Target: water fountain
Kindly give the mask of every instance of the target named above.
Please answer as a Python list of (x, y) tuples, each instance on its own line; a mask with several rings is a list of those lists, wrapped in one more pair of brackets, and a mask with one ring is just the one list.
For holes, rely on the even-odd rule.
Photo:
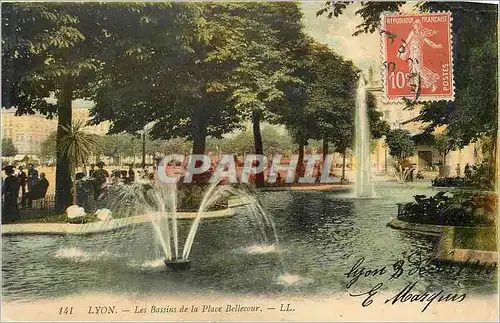
[(358, 85), (355, 105), (356, 109), (355, 122), (355, 146), (356, 168), (356, 197), (361, 198), (370, 198), (374, 197), (374, 189), (371, 176), (371, 169), (370, 152), (369, 148), (370, 144), (370, 133), (366, 103), (366, 92), (364, 79), (361, 75)]
[(400, 167), (395, 167), (394, 170), (394, 175), (400, 184), (401, 183), (405, 183), (407, 179), (411, 172), (411, 169), (407, 168), (403, 169), (401, 165), (398, 166)]
[[(216, 183), (210, 184), (206, 190), (193, 220), (181, 251), (181, 240), (179, 234), (179, 219), (177, 211), (177, 185), (158, 182), (141, 182), (128, 185), (120, 185), (110, 191), (107, 203), (124, 221), (132, 220), (139, 215), (147, 215), (151, 223), (166, 266), (173, 271), (177, 271), (189, 269), (191, 264), (190, 254), (199, 225), (205, 213), (216, 203), (223, 198), (231, 196), (236, 196), (246, 204), (250, 212), (248, 213), (259, 235), (259, 241), (261, 245), (273, 243), (276, 248), (278, 243), (275, 225), (270, 217), (262, 208), (253, 194), (243, 187), (236, 188), (230, 185), (220, 185)], [(271, 231), (273, 240), (268, 236)]]

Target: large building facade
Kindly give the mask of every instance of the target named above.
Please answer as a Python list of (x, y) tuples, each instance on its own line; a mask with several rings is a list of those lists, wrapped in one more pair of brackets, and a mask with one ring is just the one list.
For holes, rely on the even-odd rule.
[[(11, 138), (18, 152), (18, 155), (22, 155), (35, 156), (39, 154), (41, 145), (48, 136), (53, 132), (57, 130), (57, 117), (48, 120), (45, 116), (39, 114), (16, 116), (15, 109), (2, 109), (2, 138)], [(86, 122), (90, 119), (89, 112), (93, 105), (92, 101), (76, 100), (73, 103), (72, 116), (73, 120), (82, 120)], [(108, 121), (95, 126), (84, 126), (85, 131), (99, 135), (104, 135), (108, 132), (109, 126)]]

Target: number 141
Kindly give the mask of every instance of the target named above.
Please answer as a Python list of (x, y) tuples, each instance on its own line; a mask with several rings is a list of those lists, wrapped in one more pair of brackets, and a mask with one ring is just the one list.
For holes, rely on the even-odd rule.
[(72, 306), (70, 307), (60, 307), (59, 310), (59, 315), (66, 314), (64, 315), (73, 314), (73, 308)]

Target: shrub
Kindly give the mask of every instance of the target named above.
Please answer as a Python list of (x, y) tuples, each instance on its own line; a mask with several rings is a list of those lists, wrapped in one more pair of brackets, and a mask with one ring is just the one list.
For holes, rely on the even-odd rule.
[(473, 184), (472, 181), (465, 178), (457, 177), (436, 177), (432, 182), (432, 186), (437, 187), (461, 187), (471, 185)]
[[(200, 206), (205, 195), (208, 189), (211, 184), (207, 183), (195, 183), (187, 184), (181, 183), (178, 188), (178, 211), (197, 211)], [(228, 207), (228, 198), (221, 196), (219, 200), (214, 203), (208, 210), (215, 210), (224, 209)]]
[(490, 217), (491, 214), (496, 214), (496, 196), (491, 194), (476, 194), (464, 192), (454, 194), (450, 197), (448, 192), (438, 192), (435, 196), (427, 197), (424, 195), (418, 195), (414, 196), (415, 202), (399, 205), (398, 214), (399, 219), (411, 222), (429, 224), (457, 226), (487, 226), (494, 225), (494, 218)]
[(487, 189), (491, 189), (490, 177), (490, 173), (489, 166), (487, 162), (483, 162), (477, 166), (475, 165), (470, 168), (472, 168), (470, 177), (470, 181), (472, 182), (479, 187)]

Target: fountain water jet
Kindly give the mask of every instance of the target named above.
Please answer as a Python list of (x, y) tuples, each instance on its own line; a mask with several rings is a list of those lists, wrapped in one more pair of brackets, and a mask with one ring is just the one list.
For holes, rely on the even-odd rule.
[(401, 183), (405, 183), (408, 177), (411, 172), (411, 169), (407, 168), (403, 169), (401, 165), (400, 164), (398, 168), (395, 167), (394, 170), (394, 175), (400, 184)]
[(358, 84), (355, 106), (356, 107), (355, 120), (355, 145), (356, 167), (356, 197), (361, 198), (370, 198), (374, 197), (374, 189), (371, 176), (370, 145), (370, 133), (366, 103), (366, 92), (364, 79), (361, 75)]
[[(121, 214), (120, 222), (132, 221), (136, 215), (147, 215), (153, 228), (156, 237), (158, 249), (162, 254), (164, 264), (171, 270), (178, 271), (190, 268), (191, 262), (189, 257), (199, 225), (204, 213), (222, 198), (234, 195), (238, 197), (247, 204), (252, 223), (255, 224), (256, 230), (259, 235), (259, 243), (263, 245), (269, 244), (268, 232), (272, 232), (274, 239), (274, 248), (278, 247), (278, 240), (274, 223), (270, 217), (262, 208), (253, 194), (244, 188), (238, 188), (228, 185), (210, 184), (204, 195), (195, 217), (191, 225), (183, 247), (180, 243), (178, 214), (177, 216), (177, 184), (153, 183), (144, 183), (140, 182), (128, 185), (121, 185), (110, 190), (108, 204), (115, 214)], [(102, 221), (103, 225), (109, 225), (108, 221)]]

